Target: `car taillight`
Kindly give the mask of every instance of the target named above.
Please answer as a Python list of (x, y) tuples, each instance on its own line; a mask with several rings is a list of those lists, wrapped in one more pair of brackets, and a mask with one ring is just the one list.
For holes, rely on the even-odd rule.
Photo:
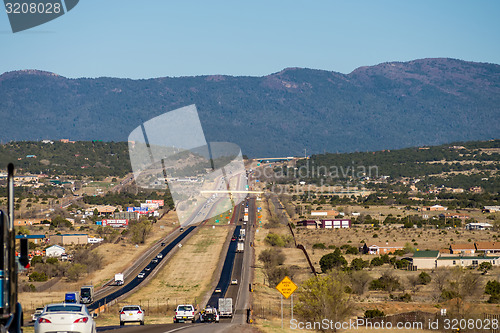
[(139, 310), (137, 313), (138, 314), (142, 314), (142, 311)]
[(192, 315), (195, 315), (195, 312), (193, 310)]
[(176, 310), (175, 314), (177, 315), (178, 313)]
[(74, 323), (87, 323), (89, 318), (87, 317), (83, 317), (81, 318), (80, 318), (74, 321)]
[(51, 323), (51, 321), (45, 318), (39, 318), (38, 321), (38, 323)]
[(125, 314), (125, 312), (123, 311), (121, 311), (120, 314)]

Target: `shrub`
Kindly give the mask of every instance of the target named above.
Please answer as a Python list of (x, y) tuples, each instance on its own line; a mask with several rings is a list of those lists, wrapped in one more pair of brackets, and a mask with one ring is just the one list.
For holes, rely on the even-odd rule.
[(460, 296), (459, 295), (457, 292), (450, 290), (444, 289), (441, 294), (441, 299), (445, 300), (449, 300), (453, 299)]
[(31, 266), (33, 266), (38, 263), (43, 263), (43, 259), (42, 256), (33, 256), (33, 258), (31, 260)]
[(356, 247), (352, 246), (349, 245), (346, 250), (345, 253), (348, 254), (352, 254), (356, 255), (360, 252), (359, 251)]
[(364, 316), (365, 318), (369, 318), (384, 317), (385, 315), (386, 314), (382, 311), (377, 309), (373, 309), (369, 310), (366, 310)]
[(46, 259), (46, 263), (55, 265), (56, 264), (58, 263), (58, 259), (53, 257), (50, 257)]
[(425, 285), (429, 283), (431, 280), (431, 278), (429, 274), (425, 272), (421, 272), (418, 277), (418, 280), (419, 284)]
[(42, 272), (42, 273), (37, 272), (35, 271), (29, 275), (29, 281), (40, 282), (44, 282), (48, 280), (48, 278), (46, 274)]
[(366, 261), (361, 258), (356, 258), (352, 260), (351, 265), (350, 267), (355, 270), (361, 270), (369, 266), (369, 262), (367, 259)]
[(373, 280), (370, 285), (370, 290), (384, 290), (388, 292), (392, 292), (393, 291), (401, 288), (401, 285), (398, 278), (394, 276), (390, 273), (388, 272), (384, 272), (382, 276), (378, 279), (377, 280)]
[(374, 257), (376, 258), (373, 258), (370, 264), (371, 266), (375, 266), (374, 267), (383, 265), (384, 262), (383, 262), (382, 258), (378, 257)]
[(265, 242), (272, 246), (283, 247), (285, 246), (285, 242), (284, 241), (281, 237), (280, 235), (274, 233), (270, 233), (266, 236), (265, 241)]
[(326, 249), (326, 247), (324, 243), (316, 243), (311, 247), (314, 249)]
[(267, 249), (262, 251), (259, 255), (258, 259), (263, 262), (264, 266), (266, 267), (270, 267), (274, 266), (281, 265), (283, 264), (285, 260), (285, 256), (282, 251), (281, 249), (275, 248), (270, 248), (272, 249)]

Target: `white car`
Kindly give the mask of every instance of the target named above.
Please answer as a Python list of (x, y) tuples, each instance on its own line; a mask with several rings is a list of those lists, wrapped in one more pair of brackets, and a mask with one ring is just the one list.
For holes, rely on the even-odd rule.
[(144, 272), (140, 272), (137, 277), (140, 279), (141, 279), (145, 277), (145, 273)]
[(36, 309), (32, 316), (32, 321), (35, 322), (36, 320), (43, 311), (44, 308), (42, 307), (40, 308), (36, 308)]
[(163, 254), (159, 253), (157, 256), (158, 260), (159, 259), (163, 258)]
[(120, 326), (122, 326), (127, 322), (138, 322), (141, 324), (139, 325), (144, 325), (144, 312), (139, 305), (127, 305), (129, 306), (124, 306), (120, 311)]
[(34, 327), (34, 332), (37, 333), (61, 332), (84, 333), (96, 333), (96, 325), (86, 306), (82, 304), (69, 303), (59, 303), (57, 304), (51, 304), (46, 306), (35, 322)]
[(233, 279), (231, 282), (232, 285), (237, 285), (238, 284), (238, 280), (237, 279)]

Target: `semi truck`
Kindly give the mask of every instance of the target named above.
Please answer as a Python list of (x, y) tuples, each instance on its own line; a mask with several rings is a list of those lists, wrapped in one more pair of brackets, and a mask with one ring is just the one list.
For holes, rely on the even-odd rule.
[(222, 317), (229, 317), (231, 318), (233, 314), (233, 309), (232, 298), (219, 298), (218, 301), (218, 306), (219, 316)]
[(0, 332), (17, 333), (22, 333), (23, 319), (23, 312), (21, 304), (18, 301), (18, 286), (17, 282), (18, 272), (18, 263), (25, 268), (29, 265), (28, 250), (28, 237), (20, 238), (20, 256), (17, 262), (16, 253), (14, 218), (14, 165), (10, 162), (7, 167), (7, 212), (0, 210), (0, 238), (1, 242), (0, 251)]
[(94, 299), (94, 287), (90, 285), (86, 286), (82, 286), (80, 290), (80, 303), (85, 304), (89, 304), (93, 303)]
[(237, 250), (235, 251), (239, 253), (244, 251), (244, 242), (242, 241), (238, 241), (237, 246)]
[(116, 274), (115, 275), (115, 285), (120, 286), (124, 284), (124, 278), (123, 273), (118, 273)]

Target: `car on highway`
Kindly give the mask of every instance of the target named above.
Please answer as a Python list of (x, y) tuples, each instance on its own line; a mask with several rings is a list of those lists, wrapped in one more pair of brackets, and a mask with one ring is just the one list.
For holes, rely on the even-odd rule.
[(36, 320), (40, 315), (43, 311), (44, 308), (42, 307), (38, 308), (36, 308), (36, 309), (32, 316), (32, 321), (35, 322)]
[(151, 266), (149, 265), (145, 267), (145, 271), (151, 271)]
[(151, 264), (157, 264), (159, 260), (157, 259), (159, 258), (154, 258), (151, 260)]
[(237, 285), (238, 284), (238, 280), (237, 279), (233, 279), (231, 282), (231, 285)]
[(144, 278), (145, 276), (145, 272), (140, 272), (137, 277), (140, 279)]
[(216, 288), (215, 291), (215, 293), (221, 293), (221, 288)]
[(181, 232), (185, 231), (184, 230), (184, 228), (182, 227), (178, 230)]
[(45, 306), (43, 312), (38, 317), (34, 325), (34, 332), (37, 333), (62, 332), (69, 332), (92, 333), (96, 333), (96, 325), (86, 306), (83, 304), (73, 303), (69, 304), (65, 303), (59, 303), (55, 304), (52, 304)]
[(157, 256), (158, 259), (162, 259), (163, 258), (163, 254), (159, 253)]
[(184, 322), (188, 321), (192, 321), (193, 323), (196, 321), (195, 314), (195, 308), (191, 305), (178, 305), (176, 309), (174, 318), (173, 319), (174, 323)]
[(231, 239), (231, 241), (236, 241), (236, 236), (233, 235)]
[(123, 306), (121, 310), (119, 311), (120, 317), (120, 326), (122, 326), (126, 323), (130, 323), (137, 322), (141, 324), (139, 325), (144, 325), (144, 310), (138, 305), (126, 305), (128, 306)]
[(160, 242), (162, 243), (159, 245), (164, 246), (167, 244), (165, 242)]

